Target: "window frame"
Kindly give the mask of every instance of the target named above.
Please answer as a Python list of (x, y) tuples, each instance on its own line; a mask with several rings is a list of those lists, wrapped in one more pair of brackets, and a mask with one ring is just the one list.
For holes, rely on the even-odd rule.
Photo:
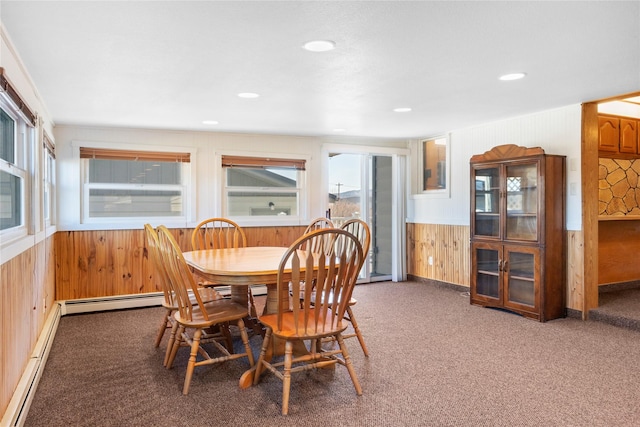
[[(298, 224), (306, 223), (308, 215), (309, 189), (307, 176), (310, 157), (301, 155), (271, 154), (256, 152), (238, 154), (230, 152), (216, 154), (216, 163), (220, 169), (218, 175), (220, 182), (220, 214), (244, 225), (275, 225)], [(297, 167), (296, 187), (232, 187), (227, 184), (227, 167), (222, 165), (225, 158), (246, 158), (256, 160), (257, 165), (262, 162), (268, 166), (271, 159), (275, 167), (282, 164), (282, 162), (296, 164), (302, 168)], [(297, 215), (229, 215), (228, 194), (234, 191), (246, 191), (263, 193), (267, 195), (271, 193), (293, 193), (297, 195)]]
[(32, 211), (32, 202), (30, 195), (31, 176), (33, 168), (33, 162), (29, 155), (34, 151), (30, 148), (33, 143), (35, 133), (35, 129), (27, 120), (9, 96), (4, 92), (0, 92), (0, 107), (14, 122), (14, 134), (13, 138), (14, 148), (14, 158), (12, 163), (4, 159), (0, 159), (0, 170), (19, 179), (21, 183), (20, 188), (20, 216), (19, 225), (0, 230), (0, 238), (3, 247), (4, 246), (20, 238), (25, 237), (29, 234), (30, 217), (27, 213)]
[[(183, 227), (186, 223), (193, 222), (193, 217), (195, 210), (195, 200), (194, 193), (196, 186), (196, 169), (194, 162), (196, 155), (196, 149), (191, 147), (168, 146), (163, 147), (139, 144), (111, 143), (104, 143), (80, 141), (73, 141), (74, 153), (79, 162), (80, 182), (79, 189), (80, 195), (80, 224), (91, 226), (99, 225), (110, 228), (136, 227), (141, 226), (150, 221), (164, 224), (170, 227)], [(81, 149), (89, 149), (163, 154), (180, 153), (189, 154), (190, 162), (182, 162), (182, 176), (183, 182), (179, 185), (145, 184), (89, 183), (89, 161), (81, 157)], [(183, 214), (179, 216), (158, 216), (102, 217), (89, 217), (89, 193), (91, 189), (142, 189), (172, 191), (180, 188), (183, 199)]]
[(43, 147), (42, 184), (43, 185), (42, 194), (42, 215), (45, 227), (49, 227), (56, 224), (56, 167), (55, 146), (45, 131), (43, 131), (43, 139), (42, 143)]
[[(451, 147), (450, 134), (440, 134), (435, 136), (422, 138), (418, 139), (418, 151), (417, 172), (415, 175), (415, 189), (414, 198), (451, 198)], [(425, 142), (440, 140), (445, 140), (445, 155), (444, 164), (445, 170), (444, 174), (445, 184), (444, 188), (430, 189), (424, 189), (424, 176), (426, 168), (425, 161)]]

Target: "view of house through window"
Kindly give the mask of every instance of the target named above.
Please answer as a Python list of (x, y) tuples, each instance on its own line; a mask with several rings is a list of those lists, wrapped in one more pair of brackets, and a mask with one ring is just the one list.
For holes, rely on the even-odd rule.
[(233, 217), (244, 216), (299, 216), (301, 182), (303, 177), (305, 161), (301, 160), (253, 158), (230, 156), (223, 156), (222, 163), (224, 169), (225, 189), (226, 215)]
[(89, 218), (164, 217), (181, 217), (185, 215), (185, 186), (184, 182), (185, 170), (189, 164), (189, 153), (159, 153), (81, 148), (81, 157), (84, 163), (85, 172), (84, 195), (86, 200), (85, 205)]

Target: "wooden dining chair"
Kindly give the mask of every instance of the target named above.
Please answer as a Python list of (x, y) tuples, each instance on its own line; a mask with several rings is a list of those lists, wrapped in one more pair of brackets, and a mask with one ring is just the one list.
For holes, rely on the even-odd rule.
[[(145, 224), (144, 226), (147, 243), (147, 255), (152, 267), (154, 280), (160, 285), (163, 292), (164, 298), (162, 305), (165, 310), (155, 340), (155, 348), (159, 347), (166, 330), (171, 328), (175, 322), (172, 314), (178, 310), (178, 304), (168, 278), (166, 269), (161, 256), (157, 231), (149, 224)], [(199, 287), (198, 292), (203, 302), (206, 303), (223, 298), (214, 288), (205, 288)], [(170, 353), (171, 346), (168, 346), (165, 354), (164, 365), (166, 366)], [(215, 339), (223, 338), (227, 339), (228, 330), (216, 335)], [(192, 293), (189, 298), (192, 304), (196, 304), (196, 299)]]
[[(195, 228), (192, 233), (191, 242), (193, 250), (219, 249), (247, 247), (247, 238), (243, 229), (236, 223), (230, 219), (216, 217), (201, 221)], [(249, 285), (248, 290), (248, 296), (249, 312), (254, 320), (257, 316), (253, 294)], [(212, 284), (203, 279), (200, 285), (207, 286), (225, 286), (225, 284)]]
[[(261, 373), (265, 369), (273, 373), (283, 382), (282, 401), (282, 415), (288, 414), (291, 379), (291, 374), (338, 363), (346, 367), (356, 390), (357, 395), (361, 395), (362, 391), (342, 335), (347, 326), (344, 320), (344, 314), (358, 275), (363, 255), (361, 245), (355, 236), (344, 230), (333, 228), (326, 228), (305, 234), (290, 246), (280, 262), (277, 277), (277, 297), (280, 302), (277, 312), (260, 316), (259, 321), (267, 328), (254, 376), (254, 385), (259, 382)], [(270, 351), (273, 338), (284, 343), (284, 360), (278, 356), (272, 360)], [(339, 348), (326, 350), (320, 345), (322, 339), (335, 337)], [(299, 283), (315, 283), (314, 289), (308, 288), (301, 293)], [(300, 295), (301, 301), (289, 296), (289, 283), (293, 285), (293, 295)], [(310, 251), (313, 244), (321, 241), (320, 246)]]
[[(317, 230), (329, 228), (334, 228), (334, 224), (330, 219), (323, 217), (319, 217), (311, 221), (306, 228), (303, 235), (305, 235)], [(317, 237), (309, 242), (307, 243), (312, 251), (317, 251), (317, 247), (318, 248), (324, 244), (321, 242), (316, 242), (317, 239), (321, 239), (330, 238), (330, 236), (324, 236), (320, 237)], [(305, 281), (300, 284), (300, 291), (303, 293), (306, 285)], [(293, 295), (292, 293), (293, 291), (290, 285), (290, 294)]]
[[(318, 217), (312, 221), (307, 227), (304, 232), (304, 235), (314, 231), (327, 228), (334, 228), (334, 224), (330, 219), (323, 217)], [(311, 245), (312, 249), (313, 249), (321, 244), (313, 241), (312, 240)]]
[[(193, 372), (196, 366), (218, 363), (246, 357), (251, 367), (254, 367), (254, 358), (249, 344), (248, 337), (243, 320), (247, 315), (247, 307), (230, 299), (218, 299), (205, 304), (200, 296), (196, 282), (173, 236), (165, 226), (159, 226), (158, 231), (158, 238), (161, 256), (166, 267), (167, 275), (178, 304), (178, 309), (173, 315), (175, 321), (169, 341), (171, 352), (166, 365), (170, 370), (175, 359), (177, 352), (183, 341), (190, 345), (190, 355), (187, 367), (183, 389), (183, 395), (188, 393)], [(209, 329), (217, 325), (221, 325), (232, 322), (236, 322), (240, 333), (245, 352), (241, 353), (232, 353), (217, 341), (211, 341), (222, 356), (213, 358), (201, 345), (201, 336)], [(191, 304), (190, 291), (195, 298), (196, 304)], [(193, 331), (193, 335), (187, 334), (189, 330)], [(198, 355), (202, 356), (199, 361)]]
[(313, 231), (321, 229), (330, 228), (334, 228), (334, 224), (333, 223), (330, 219), (323, 217), (319, 217), (313, 220), (312, 220), (305, 230), (304, 234), (307, 234)]
[[(359, 269), (359, 272), (368, 258), (371, 236), (370, 230), (366, 222), (360, 219), (352, 219), (345, 222), (340, 228), (349, 232), (356, 236), (361, 244), (363, 252), (362, 264)], [(348, 338), (357, 337), (365, 357), (369, 357), (369, 352), (365, 343), (364, 338), (355, 318), (352, 307), (357, 303), (356, 299), (351, 297), (346, 307), (346, 312), (345, 319), (351, 323), (354, 333), (344, 334), (343, 338), (347, 339)]]
[(222, 218), (210, 218), (200, 222), (195, 228), (192, 233), (191, 240), (193, 250), (216, 249), (231, 248), (246, 247), (247, 243), (246, 235), (243, 229), (236, 223), (230, 219)]

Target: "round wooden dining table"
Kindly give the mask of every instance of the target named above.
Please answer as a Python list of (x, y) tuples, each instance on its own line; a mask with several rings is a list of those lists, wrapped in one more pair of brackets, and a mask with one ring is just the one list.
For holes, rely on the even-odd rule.
[(267, 285), (267, 298), (264, 313), (275, 313), (278, 307), (276, 289), (277, 275), (281, 259), (288, 248), (284, 247), (245, 247), (241, 248), (215, 249), (191, 251), (183, 253), (186, 262), (198, 275), (204, 278), (210, 283), (230, 286), (232, 298), (241, 303), (247, 304), (248, 286), (253, 285)]

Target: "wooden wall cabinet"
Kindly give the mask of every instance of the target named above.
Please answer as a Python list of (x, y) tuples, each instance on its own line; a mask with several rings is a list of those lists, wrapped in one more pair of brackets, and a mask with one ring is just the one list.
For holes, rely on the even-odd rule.
[(500, 308), (509, 310), (542, 322), (566, 316), (566, 268), (565, 191), (565, 156), (546, 155), (540, 147), (529, 148), (512, 145), (501, 145), (481, 155), (471, 157), (471, 275), (470, 282), (471, 304)]
[(638, 144), (637, 121), (630, 119), (620, 119), (620, 140), (619, 151), (622, 153), (639, 154), (638, 148), (639, 150)]
[(608, 116), (598, 116), (599, 130), (599, 140), (598, 145), (599, 151), (604, 152), (617, 153), (619, 150), (619, 118)]
[(640, 157), (640, 134), (638, 131), (640, 121), (632, 118), (607, 115), (598, 115), (599, 127), (599, 157), (606, 157), (636, 158)]

